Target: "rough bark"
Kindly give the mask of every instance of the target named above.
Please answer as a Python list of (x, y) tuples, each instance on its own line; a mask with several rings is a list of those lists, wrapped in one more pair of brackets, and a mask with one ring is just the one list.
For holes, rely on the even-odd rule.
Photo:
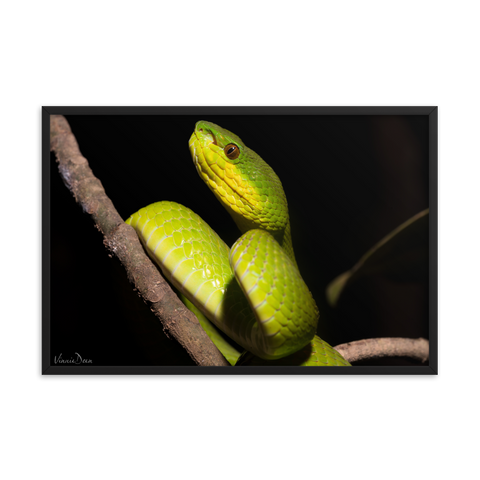
[(339, 345), (334, 347), (345, 359), (351, 363), (357, 362), (363, 360), (386, 357), (408, 357), (423, 363), (427, 361), (429, 357), (429, 343), (426, 339), (420, 338), (416, 339), (404, 338), (390, 338), (380, 338), (366, 339)]

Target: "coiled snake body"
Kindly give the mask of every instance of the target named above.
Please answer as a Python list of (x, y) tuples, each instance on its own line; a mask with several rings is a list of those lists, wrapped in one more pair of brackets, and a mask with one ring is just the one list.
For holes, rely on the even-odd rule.
[[(236, 135), (210, 122), (198, 121), (189, 142), (191, 155), (200, 176), (228, 211), (243, 234), (230, 249), (207, 223), (191, 210), (175, 202), (162, 201), (142, 208), (125, 221), (135, 228), (148, 253), (160, 267), (166, 277), (189, 302), (209, 320), (238, 344), (257, 357), (257, 363), (277, 363), (297, 365), (350, 365), (332, 347), (315, 335), (319, 314), (317, 306), (297, 267), (292, 245), (287, 201), (280, 180), (271, 168)], [(234, 363), (216, 342), (216, 336), (204, 318), (201, 324), (230, 362)]]

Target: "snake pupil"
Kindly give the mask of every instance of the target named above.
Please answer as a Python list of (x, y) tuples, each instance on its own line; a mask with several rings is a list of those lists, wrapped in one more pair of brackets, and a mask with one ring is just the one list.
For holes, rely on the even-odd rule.
[(224, 151), (226, 155), (229, 159), (234, 159), (238, 158), (240, 151), (237, 145), (233, 144), (228, 144), (224, 149)]

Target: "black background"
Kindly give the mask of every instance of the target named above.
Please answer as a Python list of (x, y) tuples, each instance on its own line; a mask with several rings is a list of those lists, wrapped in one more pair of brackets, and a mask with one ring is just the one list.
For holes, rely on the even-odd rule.
[[(294, 248), (300, 270), (321, 311), (318, 334), (332, 345), (364, 338), (391, 336), (428, 338), (428, 289), (426, 284), (395, 282), (382, 276), (372, 277), (360, 282), (345, 293), (337, 309), (330, 309), (325, 302), (325, 288), (336, 276), (352, 267), (367, 250), (397, 226), (428, 206), (428, 116), (353, 116), (185, 115), (135, 116), (71, 115), (66, 117), (84, 155), (120, 214), (125, 219), (140, 208), (158, 200), (172, 200), (191, 208), (210, 224), (230, 246), (239, 235), (232, 220), (197, 174), (188, 150), (188, 140), (198, 119), (211, 121), (236, 133), (273, 168), (282, 181), (289, 204)], [(62, 182), (52, 153), (50, 162), (51, 273), (51, 357), (70, 358), (76, 352), (96, 365), (194, 365), (177, 343), (163, 336), (160, 324), (132, 290), (118, 261), (108, 257), (101, 235)]]

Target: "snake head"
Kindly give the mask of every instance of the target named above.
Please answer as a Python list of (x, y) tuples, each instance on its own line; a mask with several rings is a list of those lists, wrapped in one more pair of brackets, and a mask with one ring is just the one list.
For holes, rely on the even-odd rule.
[(240, 155), (246, 148), (246, 147), (242, 140), (235, 134), (211, 122), (203, 121), (198, 121), (195, 126), (195, 130), (190, 140), (191, 140), (195, 137), (199, 140), (204, 147), (218, 147), (217, 151), (225, 150), (225, 146), (232, 144), (232, 148), (234, 146), (238, 147), (237, 155), (232, 151), (226, 158), (233, 163), (238, 163), (238, 159)]
[(257, 228), (270, 231), (280, 242), (289, 222), (287, 201), (281, 182), (271, 167), (265, 163), (261, 157), (249, 148), (245, 144), (237, 135), (213, 123), (205, 121), (200, 121), (195, 124), (195, 129), (189, 141), (189, 148), (198, 173), (230, 214), (242, 232)]

